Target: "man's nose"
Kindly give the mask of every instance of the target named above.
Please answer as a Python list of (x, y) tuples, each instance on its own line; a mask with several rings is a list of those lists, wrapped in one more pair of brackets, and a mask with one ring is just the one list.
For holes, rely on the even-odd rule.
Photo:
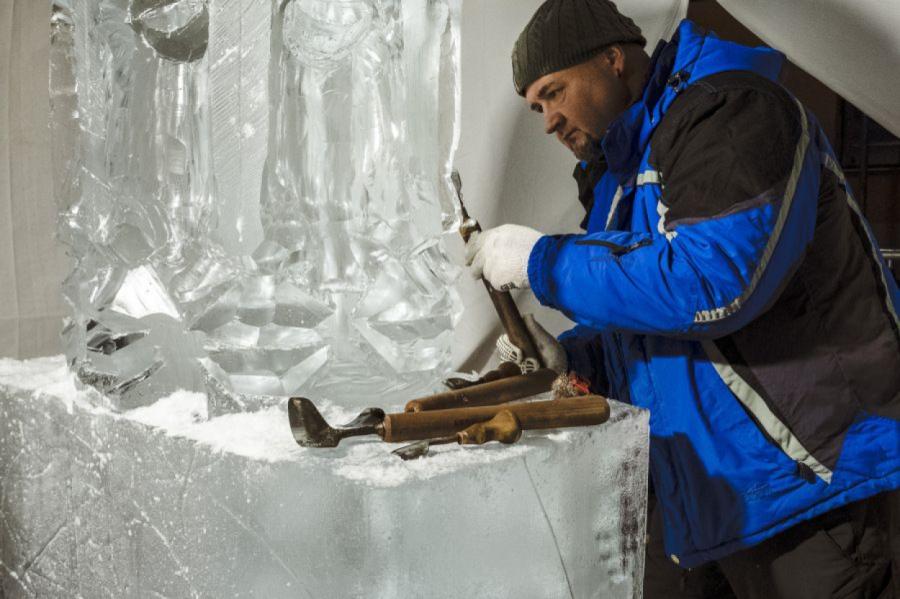
[(562, 115), (556, 111), (546, 111), (544, 120), (545, 126), (545, 134), (552, 134), (558, 130), (564, 121)]

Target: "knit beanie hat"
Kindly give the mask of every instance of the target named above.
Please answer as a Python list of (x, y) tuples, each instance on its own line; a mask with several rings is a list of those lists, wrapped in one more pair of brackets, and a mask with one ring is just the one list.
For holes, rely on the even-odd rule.
[(546, 74), (567, 68), (583, 62), (608, 45), (616, 43), (638, 43), (644, 46), (646, 41), (634, 21), (620, 13), (614, 3), (608, 0), (548, 0), (539, 7), (518, 38), (512, 51), (512, 60), (514, 83), (518, 93), (524, 96), (529, 85)]

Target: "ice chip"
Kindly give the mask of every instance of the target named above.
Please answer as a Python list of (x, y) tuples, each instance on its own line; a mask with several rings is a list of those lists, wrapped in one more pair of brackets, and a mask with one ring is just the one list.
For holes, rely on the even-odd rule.
[(131, 25), (163, 58), (175, 61), (189, 62), (202, 57), (206, 50), (208, 42), (208, 13), (206, 0), (131, 0)]
[(299, 363), (284, 372), (283, 377), (284, 395), (296, 395), (312, 377), (326, 364), (328, 357), (328, 347), (322, 347)]
[(347, 57), (356, 44), (367, 34), (372, 32), (371, 24), (373, 9), (371, 2), (364, 0), (291, 0), (287, 5), (284, 12), (284, 37), (286, 47), (300, 60), (312, 65), (327, 65)]
[(155, 272), (149, 266), (143, 266), (130, 270), (127, 274), (110, 306), (111, 309), (136, 319), (152, 314), (164, 314), (176, 319), (180, 319), (180, 314)]

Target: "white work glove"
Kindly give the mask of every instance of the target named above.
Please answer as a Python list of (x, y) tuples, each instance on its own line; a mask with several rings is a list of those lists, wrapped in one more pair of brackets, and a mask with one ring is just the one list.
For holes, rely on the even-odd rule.
[(504, 291), (511, 289), (530, 287), (527, 273), (528, 261), (532, 248), (543, 234), (533, 229), (519, 225), (507, 224), (478, 233), (473, 233), (466, 246), (466, 262), (471, 268), (472, 275), (476, 278), (483, 277), (496, 289)]
[[(545, 367), (555, 371), (560, 374), (566, 374), (568, 367), (566, 351), (559, 342), (537, 322), (532, 314), (524, 314), (523, 320), (526, 327)], [(501, 361), (517, 363), (524, 373), (536, 370), (538, 365), (531, 360), (524, 359), (521, 349), (512, 344), (507, 335), (503, 334), (497, 339), (496, 346)]]

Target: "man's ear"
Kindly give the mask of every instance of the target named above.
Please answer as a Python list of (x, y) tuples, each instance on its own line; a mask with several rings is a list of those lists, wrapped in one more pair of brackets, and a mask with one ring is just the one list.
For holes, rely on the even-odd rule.
[(618, 44), (614, 44), (609, 47), (612, 67), (614, 72), (618, 78), (622, 78), (625, 73), (625, 67), (626, 57), (624, 48)]
[(622, 78), (625, 71), (625, 52), (623, 47), (618, 44), (613, 44), (606, 47), (601, 51), (600, 55), (605, 66), (611, 70), (618, 78)]

